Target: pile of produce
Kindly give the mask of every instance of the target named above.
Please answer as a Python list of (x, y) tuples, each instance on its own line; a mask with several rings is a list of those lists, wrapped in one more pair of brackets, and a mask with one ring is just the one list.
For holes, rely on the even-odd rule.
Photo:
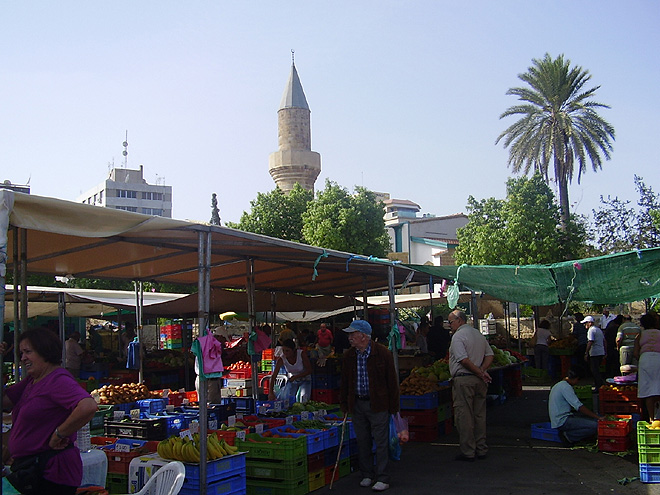
[(151, 354), (146, 358), (144, 364), (145, 368), (156, 369), (181, 368), (184, 367), (187, 359), (185, 355), (178, 351), (163, 350)]
[(251, 364), (248, 362), (240, 360), (225, 367), (225, 371), (251, 371)]
[(517, 363), (518, 359), (512, 355), (510, 351), (500, 349), (493, 345), (491, 345), (491, 349), (493, 350), (494, 354), (493, 365), (494, 367), (507, 366), (507, 365)]
[(439, 390), (438, 380), (424, 376), (418, 373), (412, 373), (400, 383), (400, 395), (423, 395), (429, 393), (434, 392)]
[(449, 380), (450, 376), (448, 360), (444, 359), (436, 361), (429, 366), (421, 367), (416, 367), (412, 369), (411, 374), (417, 374), (436, 381), (440, 381), (440, 382)]
[(91, 394), (97, 401), (100, 405), (107, 405), (127, 403), (145, 399), (161, 398), (161, 394), (157, 392), (152, 392), (143, 384), (133, 383), (128, 384), (114, 385), (105, 385), (96, 390), (92, 391)]
[(549, 348), (554, 349), (573, 349), (577, 347), (577, 341), (576, 337), (570, 335), (561, 339), (551, 341), (549, 344)]
[(646, 425), (647, 428), (650, 429), (660, 429), (660, 420), (655, 420), (651, 423)]
[(328, 403), (323, 402), (310, 400), (304, 403), (298, 402), (294, 402), (289, 408), (286, 412), (289, 414), (299, 414), (304, 411), (312, 412), (322, 410), (326, 410), (330, 407)]
[[(157, 450), (158, 455), (165, 459), (169, 459), (192, 463), (200, 463), (199, 434), (195, 433), (192, 439), (188, 437), (173, 436), (158, 443)], [(220, 441), (215, 433), (209, 433), (207, 437), (207, 460), (212, 460), (235, 454), (238, 450), (236, 446), (231, 446), (223, 439)]]

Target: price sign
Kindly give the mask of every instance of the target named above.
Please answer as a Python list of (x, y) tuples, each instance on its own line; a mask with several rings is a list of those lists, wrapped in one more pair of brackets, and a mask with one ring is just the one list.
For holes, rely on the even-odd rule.
[(185, 398), (184, 397), (182, 404), (184, 405), (188, 405), (190, 403), (189, 399)]
[(115, 451), (120, 452), (130, 452), (130, 445), (122, 443), (116, 443), (115, 446)]
[(323, 416), (321, 413), (321, 411), (317, 410), (318, 411), (313, 411), (313, 419), (315, 420), (319, 420), (323, 418)]
[(189, 426), (189, 430), (191, 434), (198, 433), (199, 433), (199, 422), (197, 421), (192, 421)]
[(230, 415), (227, 421), (229, 427), (234, 427), (236, 423), (236, 416), (234, 415), (231, 416)]
[(217, 430), (218, 428), (218, 423), (217, 419), (212, 419), (208, 421), (208, 429), (211, 430)]
[(119, 421), (123, 419), (125, 415), (125, 412), (123, 411), (115, 410), (113, 413), (113, 418), (115, 421)]
[(242, 420), (244, 416), (244, 414), (242, 413), (236, 413), (236, 418), (240, 420)]
[(166, 407), (166, 411), (171, 413), (172, 412), (174, 411), (174, 407), (176, 406), (173, 405), (167, 405)]
[(301, 412), (301, 419), (304, 420), (309, 420), (310, 418), (310, 412), (308, 411), (305, 411)]
[(162, 397), (165, 398), (167, 398), (169, 395), (170, 390), (168, 389), (164, 389), (162, 393)]
[(130, 417), (133, 419), (139, 419), (140, 417), (140, 409), (131, 409), (130, 412)]
[(262, 434), (264, 430), (264, 424), (262, 423), (260, 423), (255, 426), (255, 432), (258, 434)]
[(321, 409), (320, 411), (320, 415), (323, 417), (325, 417), (327, 415), (327, 411), (325, 409)]
[(246, 434), (245, 430), (241, 430), (241, 431), (236, 432), (236, 438), (240, 439), (241, 440), (245, 441)]
[(189, 429), (187, 429), (180, 432), (180, 437), (183, 438), (188, 437), (186, 438), (192, 439), (192, 434)]
[(292, 425), (293, 423), (293, 416), (289, 415), (290, 416), (286, 416), (285, 421), (287, 425)]

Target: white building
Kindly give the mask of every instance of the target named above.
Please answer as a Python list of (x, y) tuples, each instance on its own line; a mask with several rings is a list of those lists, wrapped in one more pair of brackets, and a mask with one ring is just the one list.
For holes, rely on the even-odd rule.
[(83, 203), (151, 215), (172, 218), (172, 186), (148, 184), (143, 177), (143, 168), (141, 164), (138, 171), (124, 168), (112, 168), (107, 179), (79, 196), (76, 201)]
[(454, 252), (458, 243), (456, 230), (468, 224), (468, 216), (462, 213), (439, 217), (427, 215), (417, 216), (420, 211), (420, 206), (409, 200), (388, 199), (383, 200), (385, 207), (385, 222), (393, 250), (389, 257), (406, 263), (419, 264), (429, 264), (437, 266), (454, 264)]

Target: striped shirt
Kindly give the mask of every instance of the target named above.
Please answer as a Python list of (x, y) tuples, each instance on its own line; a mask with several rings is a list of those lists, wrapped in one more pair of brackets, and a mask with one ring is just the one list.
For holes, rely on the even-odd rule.
[(371, 348), (371, 341), (365, 351), (361, 352), (356, 349), (357, 359), (357, 373), (356, 394), (362, 396), (369, 396), (369, 382), (367, 366), (367, 360), (370, 354)]

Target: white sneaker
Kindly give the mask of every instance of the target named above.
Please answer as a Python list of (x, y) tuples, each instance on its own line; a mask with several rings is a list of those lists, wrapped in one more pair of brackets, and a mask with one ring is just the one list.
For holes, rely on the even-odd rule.
[(389, 488), (389, 484), (382, 482), (378, 481), (372, 486), (372, 490), (375, 491), (383, 491), (388, 489)]
[(372, 479), (368, 478), (363, 478), (360, 483), (360, 486), (363, 487), (367, 487), (371, 486), (372, 482)]

